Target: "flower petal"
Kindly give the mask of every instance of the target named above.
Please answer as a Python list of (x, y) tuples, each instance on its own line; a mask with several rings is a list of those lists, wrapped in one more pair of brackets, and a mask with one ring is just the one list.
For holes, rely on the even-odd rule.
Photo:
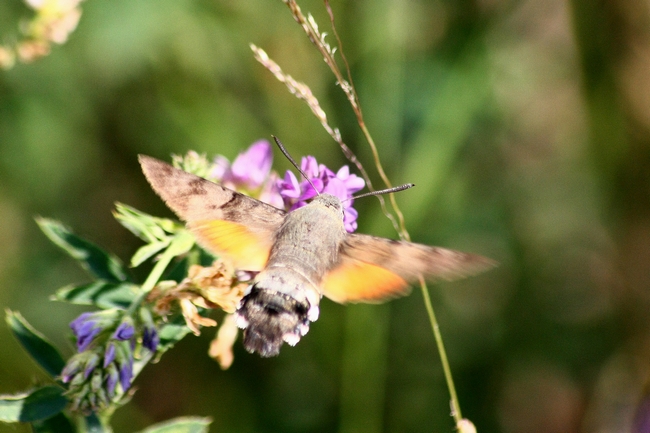
[(112, 338), (122, 341), (130, 340), (134, 336), (135, 332), (134, 327), (130, 323), (126, 322), (122, 322), (118, 327), (114, 333)]
[(104, 368), (105, 368), (114, 361), (115, 357), (115, 352), (116, 350), (115, 345), (113, 342), (109, 342), (107, 346), (105, 351), (104, 358), (104, 362), (103, 364)]
[(252, 189), (259, 188), (269, 175), (271, 169), (273, 156), (270, 143), (266, 140), (259, 140), (251, 145), (244, 153), (239, 154), (233, 163), (230, 167), (231, 181), (234, 183), (240, 183)]

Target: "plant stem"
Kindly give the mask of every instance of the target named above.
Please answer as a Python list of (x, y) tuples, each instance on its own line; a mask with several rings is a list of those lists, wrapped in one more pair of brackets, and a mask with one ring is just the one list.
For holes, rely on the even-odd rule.
[(426, 309), (440, 356), (443, 370), (446, 382), (450, 395), (452, 414), (457, 426), (462, 418), (462, 414), (455, 387), (444, 344), (442, 337), (426, 284), (423, 278), (420, 278), (420, 285)]
[(127, 313), (132, 315), (160, 279), (165, 270), (174, 257), (187, 251), (192, 246), (194, 241), (192, 235), (188, 232), (184, 230), (176, 234), (157, 262), (141, 287), (141, 293), (131, 304)]

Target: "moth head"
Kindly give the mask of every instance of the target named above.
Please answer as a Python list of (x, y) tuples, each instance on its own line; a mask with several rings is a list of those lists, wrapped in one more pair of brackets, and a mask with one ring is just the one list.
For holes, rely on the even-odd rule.
[(343, 211), (343, 205), (341, 199), (331, 194), (323, 193), (313, 198), (311, 203), (317, 204), (325, 207), (336, 213), (342, 221), (344, 216)]

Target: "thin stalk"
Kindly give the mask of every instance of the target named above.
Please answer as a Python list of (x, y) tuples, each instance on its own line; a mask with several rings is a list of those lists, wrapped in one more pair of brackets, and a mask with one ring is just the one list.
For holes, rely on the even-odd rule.
[(420, 286), (425, 306), (433, 332), (439, 354), (441, 359), (441, 363), (446, 382), (450, 395), (452, 414), (457, 426), (461, 422), (462, 418), (461, 410), (454, 383), (443, 340), (431, 301), (429, 293), (425, 282), (423, 278), (420, 278)]
[[(340, 79), (340, 72), (335, 74), (348, 98), (357, 117), (358, 123), (370, 147), (377, 170), (387, 188), (393, 187), (383, 168), (376, 145), (366, 125), (357, 93), (353, 82), (349, 64), (343, 52), (342, 43), (335, 26), (334, 15), (328, 0), (323, 0), (329, 16), (333, 34), (336, 39), (340, 54), (345, 66), (349, 82), (349, 86), (342, 86)], [(424, 303), (433, 332), (450, 396), (453, 417), (458, 426), (462, 418), (462, 414), (443, 340), (425, 280), (420, 276), (420, 286)], [(405, 240), (410, 241), (410, 236), (405, 226), (405, 219), (395, 200), (394, 194), (388, 194), (391, 204), (399, 221), (399, 235)], [(331, 69), (339, 70), (333, 59), (331, 64), (326, 60)]]

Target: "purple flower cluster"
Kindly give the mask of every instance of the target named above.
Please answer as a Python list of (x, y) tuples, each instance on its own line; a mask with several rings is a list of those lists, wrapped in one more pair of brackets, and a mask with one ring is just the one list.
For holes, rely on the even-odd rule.
[(299, 181), (291, 171), (287, 171), (283, 179), (279, 179), (277, 175), (271, 171), (273, 157), (271, 145), (267, 140), (261, 140), (254, 143), (244, 152), (238, 155), (232, 165), (224, 156), (217, 156), (210, 177), (218, 181), (226, 187), (246, 193), (276, 207), (291, 211), (306, 205), (307, 201), (322, 193), (326, 193), (336, 196), (342, 200), (347, 200), (344, 204), (344, 222), (347, 232), (353, 232), (357, 226), (356, 220), (358, 215), (350, 199), (354, 193), (364, 188), (365, 184), (363, 179), (349, 172), (349, 166), (344, 166), (335, 173), (324, 165), (318, 163), (312, 155), (302, 159), (301, 167), (314, 187), (306, 180)]
[(291, 211), (306, 205), (307, 201), (319, 194), (325, 193), (333, 195), (342, 200), (346, 200), (344, 204), (344, 224), (347, 231), (352, 232), (356, 230), (358, 213), (353, 207), (353, 200), (349, 200), (354, 193), (364, 188), (365, 182), (362, 178), (350, 173), (348, 166), (344, 166), (335, 173), (324, 165), (318, 163), (313, 156), (302, 157), (301, 168), (311, 182), (304, 180), (300, 183), (292, 171), (287, 171), (284, 178), (278, 182), (278, 187), (286, 208)]
[[(72, 409), (86, 413), (99, 411), (108, 405), (116, 395), (125, 393), (130, 387), (133, 377), (134, 353), (138, 335), (133, 319), (129, 316), (123, 316), (119, 310), (112, 309), (91, 313), (84, 313), (69, 324), (76, 338), (78, 353), (69, 360), (61, 373), (61, 380), (68, 385), (70, 394), (73, 398)], [(156, 352), (159, 341), (158, 333), (153, 323), (144, 323), (142, 335), (142, 345), (152, 353)], [(120, 389), (116, 388), (119, 383)]]

